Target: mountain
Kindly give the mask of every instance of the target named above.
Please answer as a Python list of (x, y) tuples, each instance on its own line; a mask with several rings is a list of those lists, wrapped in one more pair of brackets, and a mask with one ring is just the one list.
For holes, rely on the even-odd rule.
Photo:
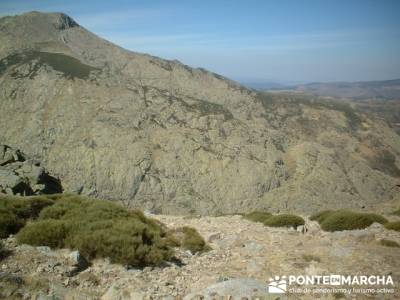
[(251, 89), (254, 89), (262, 91), (262, 90), (279, 89), (283, 89), (287, 86), (284, 84), (272, 81), (241, 81), (242, 84), (247, 87)]
[(353, 82), (339, 82), (317, 83), (313, 83), (302, 85), (298, 85), (287, 89), (308, 93), (313, 95), (340, 98), (348, 98), (356, 100), (365, 100), (378, 98), (379, 99), (400, 99), (400, 79), (393, 79), (395, 80), (377, 81)]
[(125, 50), (95, 35), (64, 14), (31, 12), (22, 15), (0, 18), (0, 144), (6, 144), (40, 160), (48, 172), (61, 180), (64, 190), (108, 199), (121, 200), (124, 205), (170, 214), (217, 214), (257, 210), (311, 212), (327, 208), (383, 209), (397, 202), (400, 189), (400, 137), (383, 121), (357, 112), (349, 105), (285, 93), (261, 93), (250, 90), (232, 81), (203, 69), (193, 69), (181, 63)]

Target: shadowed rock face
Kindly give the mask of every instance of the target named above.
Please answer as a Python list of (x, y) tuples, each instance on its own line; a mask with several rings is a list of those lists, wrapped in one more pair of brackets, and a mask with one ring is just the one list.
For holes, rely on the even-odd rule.
[(62, 189), (60, 180), (48, 174), (43, 167), (40, 166), (40, 162), (28, 158), (20, 151), (12, 148), (6, 145), (0, 145), (0, 193), (28, 196), (32, 195), (61, 193)]
[(57, 21), (55, 24), (56, 29), (60, 30), (64, 30), (70, 28), (76, 27), (79, 26), (73, 19), (68, 16), (64, 14), (59, 14), (59, 18), (58, 16)]
[(225, 78), (202, 69), (194, 69), (175, 61), (169, 61), (124, 50), (92, 34), (63, 14), (43, 14), (35, 12), (19, 16), (0, 18), (0, 142), (23, 150), (30, 155), (40, 158), (46, 168), (61, 179), (66, 190), (122, 201), (125, 205), (140, 207), (154, 212), (215, 214), (266, 209), (273, 211), (310, 211), (339, 207), (379, 209), (398, 201), (400, 137), (381, 120), (375, 120), (354, 111), (351, 107), (288, 94), (261, 94), (247, 89)]

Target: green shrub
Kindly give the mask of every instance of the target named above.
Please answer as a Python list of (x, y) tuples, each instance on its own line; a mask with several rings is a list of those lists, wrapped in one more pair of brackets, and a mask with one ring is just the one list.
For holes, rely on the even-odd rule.
[(265, 226), (276, 227), (290, 227), (297, 228), (297, 226), (304, 225), (305, 223), (304, 219), (299, 216), (291, 214), (272, 215), (271, 213), (255, 211), (255, 212), (250, 213), (243, 216), (244, 218), (254, 222), (262, 222)]
[(118, 205), (109, 201), (104, 201), (91, 199), (75, 195), (69, 195), (60, 199), (59, 199), (55, 205), (43, 209), (39, 215), (40, 220), (48, 219), (67, 220), (79, 222), (82, 220), (86, 223), (90, 221), (106, 220), (124, 217), (128, 217), (131, 213)]
[(173, 241), (176, 241), (178, 245), (182, 247), (184, 249), (188, 250), (193, 254), (200, 252), (204, 252), (210, 250), (209, 246), (207, 245), (205, 241), (195, 228), (185, 226), (174, 230), (172, 234), (173, 238)]
[(291, 214), (281, 214), (279, 215), (273, 215), (264, 221), (264, 225), (272, 227), (291, 227), (296, 228), (301, 225), (304, 225), (305, 223), (304, 219), (299, 216)]
[(400, 221), (395, 221), (397, 222), (388, 222), (384, 225), (385, 227), (386, 228), (390, 230), (400, 231)]
[(66, 241), (67, 246), (71, 248), (78, 249), (83, 255), (89, 259), (104, 257), (109, 257), (111, 262), (125, 264), (135, 266), (141, 266), (161, 263), (163, 261), (172, 257), (172, 251), (160, 232), (156, 230), (152, 230), (150, 227), (136, 219), (130, 219), (119, 221), (101, 221), (96, 224), (92, 224), (89, 228), (81, 230), (70, 236)]
[(255, 222), (259, 222), (264, 223), (266, 220), (272, 216), (272, 214), (267, 212), (253, 211), (255, 212), (248, 213), (250, 214), (245, 214), (243, 217), (248, 220)]
[(0, 262), (4, 257), (3, 252), (4, 254), (5, 249), (2, 242), (0, 240)]
[(23, 198), (16, 202), (14, 205), (16, 212), (17, 215), (22, 218), (27, 219), (33, 218), (33, 219), (37, 218), (41, 210), (45, 208), (54, 204), (54, 201), (43, 196), (37, 196), (33, 197), (30, 197), (26, 199)]
[(92, 71), (98, 70), (97, 68), (84, 64), (77, 59), (70, 56), (59, 53), (42, 52), (40, 51), (30, 50), (10, 55), (0, 61), (0, 74), (10, 66), (18, 64), (29, 63), (30, 66), (29, 73), (22, 73), (17, 71), (10, 74), (15, 78), (23, 78), (28, 77), (32, 79), (36, 76), (41, 66), (46, 65), (59, 72), (66, 78), (76, 78), (87, 79)]
[(0, 240), (0, 261), (4, 259), (5, 258), (10, 255), (11, 252), (5, 248), (2, 242)]
[(398, 209), (391, 214), (395, 215), (400, 216), (400, 208)]
[(46, 207), (52, 205), (55, 201), (45, 196), (21, 197), (12, 196), (8, 195), (0, 195), (0, 238), (8, 237), (9, 234), (14, 234), (18, 232), (25, 224), (28, 219), (33, 219), (37, 218), (41, 210)]
[(383, 239), (379, 241), (380, 244), (387, 247), (400, 247), (400, 246), (397, 242), (392, 240)]
[(26, 226), (20, 230), (16, 237), (18, 242), (22, 244), (27, 244), (35, 246), (48, 246), (54, 248), (58, 248), (63, 247), (65, 239), (67, 235), (67, 229), (64, 222), (56, 220), (46, 220), (35, 222)]
[(363, 229), (369, 226), (375, 222), (384, 224), (388, 221), (385, 218), (379, 215), (371, 213), (361, 213), (344, 210), (340, 210), (336, 211), (328, 211), (322, 212), (311, 217), (318, 221), (320, 225), (323, 230), (332, 232), (335, 231), (352, 230), (359, 229)]
[(46, 196), (39, 196), (26, 197), (6, 196), (0, 196), (0, 208), (8, 210), (14, 213), (17, 217), (21, 219), (25, 219), (36, 218), (42, 209), (53, 204), (54, 204), (54, 200), (51, 199)]
[(14, 234), (18, 232), (18, 230), (24, 226), (24, 222), (21, 220), (12, 212), (3, 208), (0, 208), (0, 238), (7, 238), (10, 234)]
[(326, 219), (333, 211), (331, 210), (325, 210), (320, 212), (319, 212), (310, 216), (310, 220), (319, 222), (320, 223)]
[[(56, 200), (54, 205), (44, 208), (40, 213), (37, 221), (25, 227), (17, 236), (19, 242), (35, 245), (41, 244), (55, 248), (66, 247), (79, 250), (87, 259), (103, 258), (108, 257), (111, 262), (135, 266), (156, 265), (172, 257), (173, 251), (164, 225), (157, 221), (146, 217), (139, 211), (128, 211), (116, 204), (109, 201), (96, 200), (74, 195), (67, 195)], [(47, 231), (50, 226), (52, 231)]]
[(314, 261), (317, 262), (321, 262), (321, 261), (320, 257), (310, 254), (303, 254), (302, 256), (305, 261), (308, 262)]
[(336, 292), (334, 293), (333, 294), (333, 298), (336, 299), (346, 299), (346, 295), (342, 292)]

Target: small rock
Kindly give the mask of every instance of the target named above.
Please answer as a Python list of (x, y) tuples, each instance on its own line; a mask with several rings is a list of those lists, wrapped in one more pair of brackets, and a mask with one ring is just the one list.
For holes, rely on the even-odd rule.
[(44, 293), (40, 293), (32, 297), (32, 299), (37, 300), (55, 300), (58, 299), (54, 296), (50, 296), (42, 294)]
[(262, 264), (259, 263), (253, 260), (250, 260), (246, 265), (246, 270), (248, 274), (258, 274), (262, 272), (262, 268), (263, 268)]
[(264, 250), (264, 246), (260, 244), (253, 242), (248, 243), (244, 244), (244, 249), (250, 252), (259, 252)]
[(375, 234), (367, 231), (361, 230), (359, 231), (355, 231), (350, 234), (350, 236), (355, 238), (356, 241), (371, 241), (375, 239)]
[[(244, 297), (251, 299), (256, 296), (259, 297), (264, 297), (261, 299), (277, 299), (273, 295), (269, 294), (267, 284), (257, 281), (253, 279), (245, 278), (238, 278), (218, 283), (210, 286), (201, 291), (186, 295), (182, 300), (203, 299), (213, 299), (212, 294), (217, 293), (218, 295), (227, 297), (234, 294), (235, 298), (240, 299)], [(282, 294), (281, 300), (287, 299), (287, 297)], [(195, 298), (200, 296), (202, 298)]]
[(69, 284), (70, 279), (68, 278), (66, 279), (65, 279), (63, 283), (65, 285), (63, 286), (68, 286)]
[(52, 261), (54, 262), (49, 262), (47, 266), (49, 270), (50, 271), (54, 271), (55, 267), (60, 266), (61, 264), (60, 262), (56, 262)]
[(301, 226), (297, 226), (296, 231), (301, 233), (304, 234), (308, 232), (308, 228), (304, 225), (299, 225)]
[(107, 291), (100, 299), (101, 300), (144, 300), (145, 296), (142, 292), (138, 292), (133, 289), (125, 289), (119, 288), (113, 285)]
[(17, 252), (18, 251), (31, 251), (35, 248), (34, 247), (29, 245), (23, 244), (16, 247)]
[(230, 278), (229, 277), (225, 277), (221, 276), (223, 277), (219, 277), (217, 281), (218, 282), (228, 281)]
[(49, 254), (47, 253), (51, 252), (51, 248), (47, 246), (40, 246), (35, 248), (41, 253), (44, 254)]
[(205, 240), (210, 243), (214, 242), (214, 241), (222, 239), (221, 238), (221, 233), (219, 232), (210, 232), (212, 233), (208, 233), (204, 235)]
[(384, 225), (383, 225), (379, 223), (375, 222), (373, 223), (367, 228), (370, 229), (374, 231), (378, 231), (383, 230), (385, 229)]
[(68, 261), (72, 267), (72, 269), (67, 272), (67, 276), (71, 277), (75, 275), (89, 267), (89, 262), (81, 255), (79, 251), (72, 251), (68, 256)]

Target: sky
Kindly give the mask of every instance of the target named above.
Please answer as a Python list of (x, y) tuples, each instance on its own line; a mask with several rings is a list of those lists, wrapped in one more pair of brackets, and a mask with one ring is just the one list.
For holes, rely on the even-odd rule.
[(82, 1), (72, 0), (65, 1), (49, 0), (0, 0), (0, 16), (17, 14), (29, 11), (64, 12), (80, 24), (98, 35), (132, 51), (147, 53), (169, 59), (177, 59), (190, 66), (203, 68), (243, 82), (254, 82), (271, 81), (288, 84), (321, 81), (362, 81), (400, 78), (400, 1), (394, 0), (250, 0), (245, 1), (205, 0), (143, 0)]

